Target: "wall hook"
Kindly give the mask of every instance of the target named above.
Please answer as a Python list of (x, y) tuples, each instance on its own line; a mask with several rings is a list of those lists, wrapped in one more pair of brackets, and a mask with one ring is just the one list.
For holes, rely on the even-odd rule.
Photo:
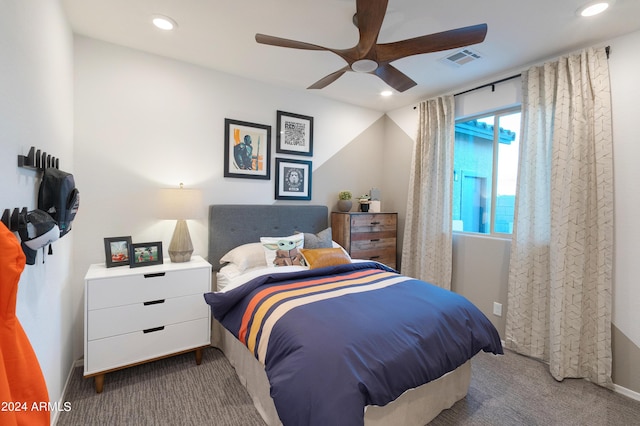
[(12, 212), (9, 208), (4, 210), (2, 216), (2, 221), (7, 227), (7, 228), (13, 232), (18, 232), (22, 220), (26, 226), (27, 221), (27, 215), (28, 211), (26, 207), (21, 208), (14, 208)]
[(18, 167), (20, 167), (39, 171), (43, 171), (47, 168), (51, 167), (54, 168), (59, 169), (59, 159), (50, 155), (45, 152), (41, 152), (41, 150), (31, 147), (27, 155), (18, 155)]

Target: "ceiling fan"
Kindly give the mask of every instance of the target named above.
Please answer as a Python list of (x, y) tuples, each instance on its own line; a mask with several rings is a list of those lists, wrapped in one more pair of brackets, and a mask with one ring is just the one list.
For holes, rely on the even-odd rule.
[(346, 66), (328, 75), (311, 85), (307, 89), (322, 89), (335, 81), (345, 73), (352, 71), (376, 75), (397, 91), (403, 92), (418, 84), (391, 64), (391, 62), (409, 56), (458, 48), (482, 42), (486, 35), (488, 25), (482, 24), (460, 28), (390, 43), (376, 44), (388, 4), (388, 0), (356, 0), (356, 14), (353, 19), (354, 23), (359, 28), (359, 43), (351, 49), (334, 49), (308, 43), (261, 34), (256, 34), (255, 38), (258, 43), (269, 45), (307, 50), (329, 51), (335, 53), (347, 62)]

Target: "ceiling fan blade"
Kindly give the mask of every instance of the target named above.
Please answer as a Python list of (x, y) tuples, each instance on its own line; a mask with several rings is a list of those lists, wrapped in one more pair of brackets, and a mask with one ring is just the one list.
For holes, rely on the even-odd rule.
[(387, 63), (380, 66), (373, 72), (390, 86), (399, 92), (403, 92), (418, 84), (399, 70), (391, 65)]
[(358, 59), (365, 57), (376, 43), (384, 18), (389, 0), (357, 0), (356, 5), (356, 18), (360, 36), (358, 44), (356, 48), (358, 52)]
[(350, 66), (345, 66), (345, 67), (326, 76), (319, 80), (315, 83), (306, 89), (321, 89), (327, 86), (335, 81), (340, 77), (346, 72), (350, 70)]
[(420, 54), (446, 50), (472, 45), (484, 41), (488, 29), (487, 24), (481, 24), (470, 26), (414, 38), (396, 42), (377, 45), (377, 49), (378, 61), (384, 63), (393, 61), (405, 57)]
[(257, 33), (255, 37), (256, 42), (263, 44), (275, 46), (284, 47), (307, 50), (331, 50), (324, 47), (308, 43), (266, 35)]

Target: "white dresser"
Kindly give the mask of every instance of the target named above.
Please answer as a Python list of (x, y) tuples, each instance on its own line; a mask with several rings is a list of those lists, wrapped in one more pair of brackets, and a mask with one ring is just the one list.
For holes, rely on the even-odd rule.
[(102, 392), (105, 373), (189, 351), (195, 351), (196, 363), (200, 364), (203, 348), (210, 345), (211, 320), (209, 308), (202, 294), (211, 291), (211, 265), (200, 256), (193, 256), (190, 262), (178, 263), (167, 262), (161, 265), (132, 268), (126, 267), (106, 268), (104, 264), (91, 265), (85, 277), (84, 367), (84, 377), (94, 377), (97, 393)]

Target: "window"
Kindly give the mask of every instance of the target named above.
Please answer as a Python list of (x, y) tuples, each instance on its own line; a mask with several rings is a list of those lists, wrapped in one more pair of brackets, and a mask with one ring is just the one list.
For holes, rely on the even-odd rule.
[(454, 158), (453, 207), (453, 230), (485, 234), (511, 234), (513, 229), (516, 186), (519, 152), (520, 121), (521, 111), (512, 109), (457, 122), (455, 128)]

